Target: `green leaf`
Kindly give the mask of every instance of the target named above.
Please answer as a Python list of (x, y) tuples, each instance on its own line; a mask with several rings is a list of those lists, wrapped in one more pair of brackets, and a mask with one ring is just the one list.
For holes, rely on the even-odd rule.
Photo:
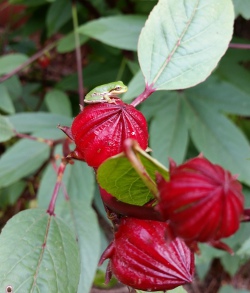
[(14, 132), (13, 131), (13, 127), (8, 118), (4, 116), (0, 115), (0, 142), (3, 142), (8, 140), (14, 136), (15, 136)]
[[(94, 192), (94, 174), (91, 168), (81, 162), (75, 162), (74, 165), (68, 165), (63, 177), (63, 186), (60, 190), (56, 206), (56, 214), (62, 217), (69, 223), (76, 234), (78, 239), (81, 259), (81, 274), (78, 288), (78, 292), (89, 292), (95, 273), (100, 254), (100, 235), (99, 226), (96, 215), (91, 206)], [(49, 203), (51, 195), (53, 191), (56, 180), (56, 173), (50, 164), (46, 170), (43, 176), (38, 194), (38, 201), (39, 207), (47, 207)], [(57, 148), (56, 153), (61, 152)], [(65, 198), (66, 194), (67, 192), (68, 199)]]
[(218, 293), (249, 293), (249, 291), (247, 290), (240, 289), (236, 289), (236, 288), (230, 285), (225, 285), (221, 287)]
[(3, 208), (7, 207), (9, 205), (14, 205), (19, 197), (20, 197), (23, 191), (26, 186), (25, 182), (21, 181), (18, 181), (9, 186), (0, 190), (0, 207)]
[(224, 116), (218, 113), (204, 101), (197, 96), (195, 97), (187, 95), (186, 102), (186, 113), (191, 136), (197, 148), (201, 152), (210, 160), (221, 165), (235, 174), (240, 174), (239, 179), (250, 185), (250, 164), (249, 160), (250, 148), (248, 141), (241, 131), (228, 119)]
[(17, 99), (22, 93), (22, 85), (17, 76), (15, 75), (10, 78), (6, 80), (2, 83), (7, 89), (9, 93), (12, 98), (13, 99)]
[(15, 111), (15, 109), (12, 101), (8, 91), (6, 87), (2, 84), (0, 84), (0, 109), (9, 114), (13, 114)]
[(136, 74), (132, 79), (128, 85), (128, 91), (122, 96), (122, 100), (127, 102), (132, 100), (133, 98), (137, 96), (141, 93), (142, 93), (145, 87), (145, 83), (144, 78), (141, 71), (139, 70)]
[(38, 292), (42, 293), (51, 292), (62, 292), (69, 293), (76, 292), (78, 283), (80, 270), (79, 265), (79, 253), (75, 237), (67, 225), (60, 218), (48, 215), (44, 210), (36, 209), (21, 212), (9, 220), (7, 224), (2, 231), (0, 238), (0, 290), (4, 293), (7, 286), (11, 286), (14, 292)]
[(158, 104), (160, 109), (156, 112), (157, 114), (152, 120), (150, 124), (150, 146), (153, 150), (152, 155), (164, 165), (168, 165), (168, 158), (170, 157), (176, 161), (179, 165), (183, 161), (185, 156), (188, 143), (188, 128), (186, 124), (185, 117), (183, 110), (183, 96), (181, 93), (173, 92), (158, 92), (151, 100), (151, 104), (154, 103)]
[(38, 112), (34, 113), (20, 113), (10, 116), (9, 117), (10, 122), (12, 123), (16, 131), (22, 133), (32, 132), (42, 130), (46, 128), (50, 129), (51, 128), (56, 128), (58, 124), (67, 126), (71, 126), (72, 121), (73, 120), (68, 117), (56, 114), (49, 113), (43, 112)]
[(47, 0), (35, 0), (37, 1), (31, 0), (9, 0), (7, 1), (11, 4), (21, 4), (29, 6), (38, 6), (47, 2), (49, 1)]
[(10, 72), (22, 64), (27, 61), (28, 57), (26, 55), (19, 53), (14, 53), (0, 57), (0, 75), (9, 73)]
[(46, 23), (48, 31), (48, 36), (50, 36), (59, 31), (59, 30), (71, 17), (71, 3), (67, 0), (57, 0), (51, 4), (48, 11), (46, 19)]
[(27, 139), (22, 139), (12, 146), (1, 156), (0, 161), (0, 187), (5, 187), (26, 176), (29, 175), (40, 167), (43, 162), (49, 157), (49, 147), (47, 144), (29, 140)]
[(199, 96), (199, 99), (205, 100), (205, 102), (216, 110), (220, 110), (224, 112), (247, 116), (250, 115), (250, 93), (246, 92), (243, 88), (235, 84), (225, 81), (219, 76), (217, 74), (213, 74), (204, 82), (192, 88), (187, 90), (186, 92), (190, 96)]
[(137, 50), (137, 44), (139, 35), (142, 28), (144, 24), (146, 19), (144, 16), (134, 15), (121, 15), (117, 16), (113, 16), (100, 18), (96, 20), (91, 21), (79, 27), (79, 32), (89, 37), (93, 38), (106, 44), (117, 48), (135, 51)]
[[(140, 206), (145, 204), (150, 200), (154, 198), (149, 190), (130, 163), (123, 153), (106, 160), (98, 169), (97, 174), (97, 180), (100, 186), (119, 200), (123, 202)], [(168, 172), (166, 168), (157, 161), (144, 152), (138, 152), (137, 155), (140, 159), (143, 165), (154, 182), (156, 172), (159, 172), (164, 178), (168, 179)]]
[[(71, 52), (71, 51), (75, 50), (75, 41), (74, 32), (71, 33), (64, 37), (58, 42), (57, 49), (58, 52), (61, 53)], [(82, 45), (86, 42), (87, 42), (89, 38), (88, 37), (81, 34), (79, 34), (79, 40), (81, 45)]]
[(234, 7), (235, 11), (235, 18), (239, 15), (240, 15), (244, 18), (248, 20), (250, 19), (250, 2), (248, 1), (237, 0), (233, 0)]
[(158, 4), (153, 9), (140, 35), (138, 46), (138, 55), (141, 68), (145, 77), (146, 83), (151, 85), (158, 90), (165, 89), (181, 89), (193, 86), (204, 80), (216, 66), (227, 49), (233, 31), (234, 15), (233, 6), (231, 0), (223, 0), (219, 1), (215, 0), (197, 0), (193, 1), (159, 0)]
[[(223, 266), (225, 271), (227, 272), (233, 277), (243, 264), (242, 257), (237, 256), (239, 255), (228, 256), (230, 255), (226, 255), (221, 258), (221, 262)], [(247, 261), (246, 259), (245, 262)]]
[(46, 93), (45, 97), (45, 101), (46, 105), (50, 111), (50, 112), (61, 115), (65, 116), (72, 117), (72, 111), (70, 102), (69, 98), (63, 91), (55, 89), (52, 90)]

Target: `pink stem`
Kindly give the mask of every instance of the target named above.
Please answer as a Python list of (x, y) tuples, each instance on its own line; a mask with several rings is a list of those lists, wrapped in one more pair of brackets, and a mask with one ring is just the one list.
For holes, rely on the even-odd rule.
[(131, 105), (135, 107), (144, 101), (154, 92), (155, 92), (156, 89), (153, 88), (153, 85), (147, 85), (146, 83), (146, 86), (143, 92), (143, 93), (140, 94), (131, 104)]
[(0, 83), (8, 79), (20, 71), (33, 62), (40, 57), (46, 52), (50, 50), (55, 47), (56, 43), (51, 43), (53, 44), (50, 44), (46, 47), (40, 51), (35, 54), (31, 57), (25, 62), (19, 66), (9, 73), (0, 78)]
[(58, 169), (57, 174), (57, 179), (52, 196), (49, 206), (47, 210), (47, 213), (52, 216), (55, 216), (55, 212), (54, 214), (55, 209), (55, 205), (59, 190), (62, 182), (62, 178), (67, 164), (68, 162), (64, 159), (63, 159)]
[(230, 48), (243, 49), (250, 49), (250, 44), (242, 44), (234, 43), (230, 43), (229, 46)]

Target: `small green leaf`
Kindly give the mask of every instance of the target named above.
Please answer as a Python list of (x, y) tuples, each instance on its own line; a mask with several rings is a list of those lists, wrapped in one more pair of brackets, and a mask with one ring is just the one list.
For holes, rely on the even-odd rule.
[(13, 114), (15, 111), (15, 109), (9, 93), (6, 87), (2, 84), (0, 84), (0, 109), (9, 114)]
[[(75, 50), (75, 40), (74, 33), (72, 32), (64, 37), (58, 42), (57, 49), (58, 52), (61, 53), (71, 52), (71, 51)], [(86, 42), (87, 42), (89, 38), (88, 37), (81, 34), (79, 34), (79, 40), (81, 45), (82, 45)]]
[(65, 116), (72, 117), (72, 111), (70, 102), (69, 98), (63, 91), (55, 89), (54, 89), (46, 93), (45, 100), (45, 102), (50, 112), (61, 115)]
[(9, 73), (10, 72), (28, 60), (28, 58), (26, 55), (18, 53), (14, 53), (0, 57), (0, 75)]
[(34, 141), (26, 139), (22, 139), (12, 146), (1, 156), (0, 161), (0, 187), (5, 187), (22, 178), (29, 175), (37, 169), (49, 156), (49, 147), (47, 144)]
[(14, 292), (38, 292), (42, 293), (53, 292), (62, 292), (69, 293), (76, 292), (80, 273), (79, 258), (79, 253), (75, 237), (67, 225), (60, 218), (48, 215), (44, 210), (34, 209), (21, 212), (9, 220), (7, 224), (2, 231), (0, 238), (0, 288), (1, 292), (5, 292), (7, 286), (11, 286)]
[(71, 17), (71, 3), (67, 0), (55, 0), (50, 6), (47, 15), (46, 19), (46, 23), (48, 31), (48, 36), (50, 36), (57, 32)]
[(13, 127), (8, 118), (4, 116), (0, 115), (0, 142), (3, 142), (8, 140), (14, 136), (15, 136), (15, 133), (13, 131)]
[(36, 131), (43, 130), (46, 128), (50, 129), (51, 128), (56, 128), (58, 124), (68, 126), (70, 126), (73, 120), (68, 117), (57, 114), (48, 113), (44, 112), (37, 112), (35, 113), (20, 113), (10, 116), (9, 117), (10, 122), (12, 123), (16, 131), (22, 133), (32, 132)]
[(26, 186), (25, 182), (21, 181), (18, 181), (9, 186), (0, 190), (0, 207), (3, 208), (4, 208), (9, 205), (14, 205)]
[(239, 174), (239, 179), (250, 185), (250, 164), (249, 160), (250, 148), (248, 141), (241, 131), (231, 121), (221, 114), (217, 112), (204, 101), (197, 96), (195, 97), (187, 95), (186, 100), (186, 113), (191, 136), (197, 148), (201, 152), (210, 160), (221, 165), (235, 174)]
[[(100, 186), (119, 200), (130, 204), (139, 205), (143, 205), (155, 197), (151, 193), (123, 153), (106, 160), (98, 169), (97, 174), (97, 179)], [(137, 153), (137, 154), (146, 170), (154, 182), (156, 172), (159, 172), (164, 178), (168, 179), (168, 172), (166, 168), (157, 161), (144, 152)]]
[(121, 15), (117, 16), (113, 16), (100, 18), (96, 20), (91, 21), (79, 27), (79, 32), (87, 36), (98, 40), (106, 44), (117, 48), (135, 51), (137, 50), (137, 44), (139, 35), (142, 28), (144, 24), (146, 19), (144, 16), (134, 15)]
[(13, 100), (19, 98), (22, 93), (22, 85), (20, 81), (16, 75), (15, 75), (10, 78), (6, 80), (2, 83), (7, 89), (9, 93)]
[(138, 46), (138, 55), (141, 68), (147, 84), (153, 85), (157, 90), (168, 89), (181, 89), (193, 86), (204, 80), (216, 66), (226, 51), (233, 32), (234, 15), (233, 6), (231, 0), (197, 0), (193, 1), (159, 0), (158, 4), (153, 9), (140, 35)]

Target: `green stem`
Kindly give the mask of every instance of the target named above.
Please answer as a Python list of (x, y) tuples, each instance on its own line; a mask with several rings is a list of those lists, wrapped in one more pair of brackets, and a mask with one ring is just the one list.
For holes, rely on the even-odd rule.
[(137, 150), (139, 147), (138, 142), (132, 139), (126, 139), (124, 142), (124, 151), (126, 156), (135, 170), (153, 195), (154, 195), (156, 199), (158, 196), (158, 190), (156, 184), (147, 172), (147, 171), (143, 165), (139, 157), (139, 152), (138, 154)]
[(127, 59), (123, 58), (120, 66), (119, 69), (116, 80), (121, 80), (123, 74), (126, 64), (126, 60)]
[(76, 60), (77, 64), (78, 80), (78, 85), (79, 99), (79, 103), (82, 107), (84, 104), (84, 95), (83, 80), (81, 60), (82, 60), (80, 45), (80, 42), (78, 30), (78, 21), (76, 4), (74, 0), (72, 0), (72, 16), (74, 29), (75, 43)]

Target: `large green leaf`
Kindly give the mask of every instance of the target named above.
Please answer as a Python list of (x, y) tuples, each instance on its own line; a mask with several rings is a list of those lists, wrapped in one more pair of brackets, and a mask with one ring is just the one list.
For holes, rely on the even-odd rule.
[(59, 30), (71, 17), (71, 3), (67, 0), (55, 0), (50, 6), (47, 15), (46, 19), (46, 23), (48, 31), (48, 36), (50, 36)]
[[(81, 162), (75, 162), (74, 165), (67, 166), (63, 179), (63, 185), (60, 191), (56, 206), (56, 214), (64, 218), (70, 225), (77, 235), (79, 245), (81, 260), (81, 271), (80, 280), (78, 288), (78, 292), (89, 292), (93, 281), (100, 254), (100, 235), (99, 226), (96, 215), (91, 206), (94, 192), (94, 174), (91, 168)], [(38, 194), (38, 205), (45, 208), (48, 206), (54, 187), (56, 180), (56, 172), (50, 164), (47, 168), (43, 176)], [(69, 197), (67, 200), (65, 197), (65, 191)]]
[(113, 16), (100, 18), (96, 20), (91, 21), (81, 26), (78, 31), (83, 34), (90, 37), (98, 40), (106, 44), (117, 48), (129, 50), (136, 51), (139, 34), (144, 24), (146, 19), (144, 16), (134, 15), (120, 15), (118, 16)]
[(10, 78), (6, 80), (2, 83), (7, 89), (9, 93), (13, 100), (19, 98), (22, 92), (22, 85), (20, 81), (16, 75), (15, 75)]
[(122, 100), (127, 102), (133, 100), (131, 99), (137, 96), (141, 93), (142, 93), (145, 87), (145, 83), (141, 70), (139, 70), (132, 79), (128, 85), (128, 91), (122, 96)]
[(199, 98), (199, 96), (192, 96), (187, 95), (186, 102), (186, 113), (189, 125), (191, 136), (197, 148), (201, 152), (210, 160), (221, 165), (233, 173), (241, 175), (238, 178), (250, 185), (250, 164), (249, 160), (250, 148), (248, 141), (241, 131), (228, 119), (214, 110), (207, 102)]
[(186, 124), (185, 117), (183, 110), (183, 94), (176, 92), (159, 92), (151, 99), (151, 103), (147, 103), (151, 110), (154, 108), (149, 106), (153, 103), (159, 104), (159, 110), (155, 113), (157, 113), (150, 123), (150, 146), (153, 150), (152, 155), (157, 159), (161, 161), (164, 165), (168, 165), (168, 158), (170, 157), (174, 159), (177, 163), (182, 163), (185, 156), (188, 142), (188, 128)]
[(159, 0), (158, 4), (153, 9), (140, 35), (138, 46), (138, 55), (141, 68), (147, 84), (153, 85), (157, 90), (164, 89), (181, 89), (193, 86), (204, 80), (216, 66), (218, 62), (227, 49), (233, 31), (234, 15), (233, 6), (231, 0), (196, 0), (192, 1), (186, 0), (181, 1), (171, 0)]
[(0, 85), (0, 109), (9, 114), (13, 114), (15, 111), (15, 109), (9, 93), (5, 85), (1, 84)]
[(28, 59), (26, 55), (19, 53), (14, 53), (0, 57), (0, 75), (9, 73), (9, 72), (13, 70), (20, 65), (24, 63)]
[(186, 92), (190, 96), (199, 96), (199, 99), (206, 100), (204, 101), (216, 110), (219, 110), (227, 113), (231, 113), (241, 115), (250, 115), (250, 91), (248, 92), (238, 85), (227, 81), (223, 80), (220, 75), (213, 74), (204, 82), (192, 88), (187, 90)]
[(45, 96), (45, 102), (50, 112), (61, 115), (71, 117), (72, 115), (72, 111), (70, 102), (69, 98), (63, 91), (55, 89), (52, 90), (47, 92)]
[(234, 7), (235, 11), (235, 16), (236, 18), (239, 14), (242, 15), (245, 19), (249, 20), (250, 18), (250, 3), (249, 1), (241, 0), (233, 0)]
[(8, 118), (4, 116), (0, 115), (0, 142), (3, 142), (8, 140), (15, 135), (13, 131), (13, 127)]
[(0, 187), (5, 187), (22, 178), (30, 174), (40, 167), (43, 162), (49, 157), (49, 147), (47, 144), (34, 141), (26, 139), (22, 139), (10, 148), (1, 156), (0, 161)]
[[(106, 160), (98, 169), (97, 174), (97, 179), (100, 186), (119, 200), (127, 203), (142, 206), (150, 200), (154, 198), (152, 194), (148, 188), (139, 176), (128, 160), (123, 154), (119, 154)], [(147, 154), (144, 152), (140, 152), (142, 153), (137, 153), (143, 165), (153, 181), (156, 180), (155, 176), (158, 171), (164, 178), (168, 178), (168, 172), (166, 168)]]
[(234, 287), (230, 285), (225, 285), (221, 287), (218, 293), (249, 293), (250, 291), (248, 290), (241, 289), (237, 289)]
[(20, 197), (26, 186), (26, 184), (25, 182), (20, 180), (21, 181), (17, 181), (9, 186), (0, 190), (0, 207), (3, 208), (8, 207), (6, 206), (14, 205), (19, 197)]
[(69, 293), (76, 292), (80, 272), (79, 253), (75, 236), (70, 230), (68, 226), (60, 218), (48, 215), (45, 210), (35, 209), (24, 211), (11, 218), (2, 231), (0, 238), (0, 290), (5, 293), (7, 286), (11, 286), (14, 292), (38, 292), (42, 293), (53, 292), (62, 292)]
[(42, 130), (46, 128), (56, 128), (58, 124), (68, 126), (70, 126), (73, 120), (68, 117), (62, 115), (43, 112), (37, 112), (35, 113), (21, 113), (10, 116), (9, 117), (10, 122), (11, 122), (16, 130), (17, 131), (22, 133), (31, 132)]

